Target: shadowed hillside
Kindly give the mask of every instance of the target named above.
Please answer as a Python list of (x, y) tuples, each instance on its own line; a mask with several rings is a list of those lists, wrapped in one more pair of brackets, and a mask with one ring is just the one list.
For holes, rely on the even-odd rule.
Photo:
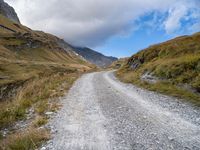
[(151, 90), (159, 91), (160, 92), (169, 94), (173, 96), (177, 96), (195, 102), (196, 104), (200, 104), (200, 33), (197, 33), (190, 36), (185, 36), (179, 37), (169, 41), (159, 44), (151, 46), (148, 48), (141, 51), (134, 55), (127, 61), (125, 66), (118, 71), (117, 74), (123, 81), (130, 82), (140, 86), (145, 87)]
[(104, 55), (89, 48), (82, 48), (76, 47), (75, 50), (75, 52), (82, 56), (85, 59), (93, 64), (94, 64), (100, 67), (107, 67), (112, 64), (112, 62), (116, 61), (118, 59), (114, 57), (104, 56)]

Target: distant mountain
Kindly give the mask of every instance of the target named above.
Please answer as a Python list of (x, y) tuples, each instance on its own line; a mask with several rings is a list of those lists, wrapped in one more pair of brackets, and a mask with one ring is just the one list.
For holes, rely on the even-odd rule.
[(17, 23), (20, 23), (20, 21), (14, 9), (5, 2), (3, 1), (5, 0), (0, 0), (0, 14), (4, 16)]
[(79, 47), (75, 47), (74, 49), (76, 53), (80, 55), (88, 61), (100, 67), (107, 67), (113, 63), (114, 61), (118, 60), (117, 58), (109, 56), (106, 56), (89, 48), (84, 47), (84, 48)]
[[(72, 55), (76, 54), (76, 53), (83, 57), (84, 59), (100, 67), (106, 67), (112, 64), (112, 62), (116, 61), (117, 59), (118, 58), (105, 56), (104, 55), (93, 50), (89, 48), (71, 47), (71, 45), (60, 39), (57, 39), (58, 46), (66, 50), (71, 53), (75, 52), (77, 52)], [(15, 22), (16, 23), (20, 23), (20, 21), (14, 9), (5, 2), (3, 1), (5, 0), (0, 0), (0, 15), (1, 15)], [(4, 24), (3, 24), (0, 24), (0, 27), (5, 29), (8, 26), (4, 26)], [(9, 31), (12, 31), (14, 29), (15, 32), (16, 24), (14, 28), (12, 27), (8, 29), (12, 29)], [(18, 26), (17, 24), (18, 28), (20, 28), (19, 24)], [(1, 26), (3, 25), (3, 27)], [(18, 31), (17, 29), (16, 31)]]
[(178, 97), (192, 101), (199, 105), (200, 105), (200, 32), (199, 32), (189, 36), (181, 36), (163, 43), (153, 45), (135, 54), (127, 60), (125, 65), (119, 70), (117, 74), (123, 81), (133, 83), (137, 85), (145, 88), (174, 96), (178, 96)]

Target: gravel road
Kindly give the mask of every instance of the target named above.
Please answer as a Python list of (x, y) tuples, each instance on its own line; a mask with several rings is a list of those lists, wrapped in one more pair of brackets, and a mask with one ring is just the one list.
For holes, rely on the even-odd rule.
[(189, 104), (181, 102), (180, 100), (138, 88), (132, 85), (121, 83), (114, 76), (112, 71), (106, 72), (92, 73), (84, 75), (78, 80), (76, 82), (62, 101), (63, 105), (62, 109), (53, 117), (48, 126), (50, 126), (53, 134), (51, 139), (43, 149), (58, 150), (163, 150), (190, 150), (200, 150), (200, 109)]

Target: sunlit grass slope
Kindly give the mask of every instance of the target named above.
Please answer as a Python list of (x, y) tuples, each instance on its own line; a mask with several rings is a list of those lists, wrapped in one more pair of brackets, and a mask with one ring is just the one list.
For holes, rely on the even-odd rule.
[(62, 40), (52, 35), (39, 31), (34, 31), (20, 24), (17, 24), (0, 15), (0, 92), (0, 130), (12, 127), (18, 120), (26, 120), (30, 107), (34, 111), (32, 126), (25, 129), (22, 131), (13, 131), (6, 137), (2, 137), (0, 133), (0, 149), (36, 149), (39, 144), (48, 137), (46, 131), (42, 132), (38, 131), (38, 127), (46, 123), (48, 118), (47, 119), (44, 112), (51, 111), (56, 111), (59, 107), (59, 103), (54, 98), (61, 96), (68, 90), (74, 81), (84, 72), (89, 71), (96, 67), (83, 60), (77, 54), (73, 52), (73, 48)]
[[(167, 94), (185, 99), (194, 103), (200, 106), (200, 33), (197, 33), (190, 36), (185, 36), (179, 37), (163, 43), (151, 46), (148, 48), (141, 51), (134, 55), (127, 61), (125, 66), (120, 69), (117, 73), (117, 75), (121, 80), (135, 84), (145, 88)], [(149, 74), (157, 79), (157, 83), (150, 83), (140, 78), (145, 74)]]

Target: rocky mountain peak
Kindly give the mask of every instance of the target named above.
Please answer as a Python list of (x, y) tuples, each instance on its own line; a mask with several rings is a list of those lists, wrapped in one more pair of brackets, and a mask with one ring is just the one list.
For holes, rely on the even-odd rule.
[(5, 0), (0, 0), (0, 14), (8, 18), (17, 23), (20, 23), (20, 21), (13, 7), (9, 6), (6, 2), (3, 1)]

